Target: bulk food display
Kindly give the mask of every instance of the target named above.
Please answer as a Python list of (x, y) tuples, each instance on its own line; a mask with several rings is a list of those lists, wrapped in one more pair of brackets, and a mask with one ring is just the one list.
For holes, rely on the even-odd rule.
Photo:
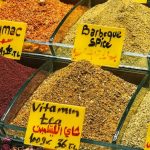
[[(100, 4), (96, 5), (84, 13), (74, 25), (70, 28), (69, 32), (66, 32), (66, 36), (64, 37), (59, 41), (56, 33), (54, 40), (67, 44), (69, 44), (73, 45), (74, 43), (75, 38), (76, 30), (79, 24), (87, 23), (88, 24), (95, 24), (104, 26), (117, 27), (125, 28), (126, 30), (126, 35), (123, 48), (123, 51), (140, 53), (145, 54), (149, 53), (150, 45), (148, 41), (150, 40), (150, 29), (149, 25), (150, 17), (150, 9), (146, 6), (142, 4), (135, 2), (131, 0), (108, 0), (107, 2)], [(147, 67), (146, 65), (146, 61), (145, 59), (141, 59), (137, 57), (130, 57), (132, 58), (123, 55), (122, 58), (122, 64), (126, 64), (132, 66), (136, 65), (138, 66)], [(57, 48), (53, 47), (56, 53), (56, 55), (67, 57), (71, 57), (71, 49), (61, 48)], [(58, 33), (59, 35), (59, 30)]]
[(127, 145), (131, 147), (144, 149), (145, 148), (147, 144), (146, 145), (146, 140), (148, 128), (149, 122), (150, 124), (149, 115), (149, 97), (150, 93), (149, 88), (149, 80), (148, 78), (147, 85), (148, 83), (148, 88), (142, 88), (138, 94), (137, 97), (139, 98), (135, 100), (129, 113), (128, 116), (125, 121), (118, 137), (117, 138), (116, 142), (119, 143), (124, 144), (122, 145)]
[(83, 137), (103, 141), (111, 141), (116, 128), (118, 122), (130, 98), (134, 92), (136, 88), (136, 86), (125, 81), (115, 76), (111, 73), (103, 70), (98, 67), (96, 67), (87, 62), (78, 62), (71, 64), (67, 67), (63, 69), (56, 72), (48, 77), (39, 87), (21, 109), (16, 117), (11, 123), (22, 127), (26, 127), (28, 119), (29, 114), (29, 110), (33, 99), (38, 100), (49, 101), (74, 105), (82, 106), (86, 106), (86, 114), (84, 126), (82, 135)]
[[(128, 0), (82, 0), (86, 5), (82, 5), (81, 1), (53, 0), (46, 0), (43, 4), (36, 0), (5, 0), (0, 5), (0, 19), (27, 22), (27, 28), (26, 39), (36, 40), (46, 42), (50, 40), (50, 42), (58, 42), (66, 44), (66, 46), (50, 47), (56, 55), (56, 57), (47, 57), (50, 60), (46, 61), (45, 55), (38, 55), (37, 62), (37, 70), (23, 65), (15, 61), (0, 57), (0, 65), (1, 69), (0, 76), (0, 128), (0, 146), (2, 150), (19, 149), (45, 149), (38, 147), (24, 145), (23, 142), (29, 116), (30, 108), (33, 100), (37, 100), (72, 105), (83, 106), (86, 108), (81, 141), (80, 149), (85, 150), (100, 150), (105, 149), (124, 150), (133, 149), (135, 150), (144, 148), (148, 126), (150, 122), (149, 108), (150, 102), (150, 95), (149, 84), (150, 76), (149, 71), (137, 70), (121, 68), (113, 69), (96, 66), (84, 60), (79, 62), (63, 63), (61, 59), (56, 68), (54, 63), (56, 60), (57, 56), (65, 57), (64, 61), (71, 57), (71, 52), (75, 38), (76, 30), (79, 24), (85, 23), (105, 26), (126, 28), (126, 36), (123, 47), (123, 51), (138, 53), (146, 55), (149, 53), (150, 43), (150, 28), (149, 24), (150, 20), (150, 9), (145, 5)], [(24, 43), (23, 51), (48, 54), (51, 54), (48, 46), (38, 44)], [(148, 62), (149, 58), (143, 59), (136, 58), (131, 60), (130, 57), (122, 55), (122, 63), (139, 66), (149, 66)], [(24, 63), (34, 65), (30, 52), (31, 61), (24, 59)], [(89, 3), (92, 7), (92, 2), (96, 2), (93, 7), (89, 9)], [(38, 66), (43, 60), (44, 62), (43, 66)], [(11, 143), (14, 139), (19, 143)]]
[[(17, 99), (13, 106), (9, 111), (4, 121), (6, 124), (10, 124), (17, 127), (14, 132), (14, 126), (12, 129), (7, 126), (6, 131), (7, 135), (12, 135), (22, 137), (25, 135), (20, 132), (18, 127), (26, 127), (29, 115), (29, 111), (31, 106), (32, 100), (38, 100), (68, 104), (82, 106), (86, 106), (86, 112), (83, 130), (82, 134), (82, 138), (90, 139), (100, 141), (111, 143), (117, 127), (124, 112), (131, 98), (135, 93), (137, 88), (137, 84), (130, 83), (126, 77), (120, 77), (116, 75), (109, 71), (104, 70), (97, 66), (91, 64), (88, 62), (83, 61), (72, 63), (66, 67), (55, 72), (50, 74), (39, 86), (28, 99), (27, 96), (24, 100), (20, 99)], [(94, 145), (82, 143), (81, 145), (81, 149), (91, 149), (95, 147), (95, 149), (102, 149), (101, 145)], [(141, 79), (138, 76), (139, 84)], [(121, 76), (124, 76), (124, 70)], [(26, 93), (24, 90), (22, 94)], [(15, 110), (19, 110), (16, 113)]]

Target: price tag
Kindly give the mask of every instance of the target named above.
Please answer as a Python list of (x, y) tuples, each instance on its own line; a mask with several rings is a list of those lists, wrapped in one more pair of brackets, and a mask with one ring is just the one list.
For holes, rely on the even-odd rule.
[(24, 143), (30, 145), (38, 146), (51, 149), (75, 150), (78, 150), (79, 148), (81, 135), (85, 112), (85, 108), (77, 106), (69, 105), (54, 103), (50, 103), (42, 101), (33, 101), (32, 107), (31, 107), (29, 119), (26, 133)]
[(133, 0), (134, 2), (141, 3), (147, 3), (147, 0)]
[(7, 58), (19, 60), (21, 56), (23, 44), (24, 43), (24, 39), (26, 31), (27, 24), (22, 22), (16, 22), (10, 21), (0, 20), (0, 55), (5, 57)]
[(94, 64), (102, 66), (117, 67), (119, 66), (120, 62), (121, 53), (122, 53), (123, 42), (125, 38), (125, 29), (123, 28), (118, 28), (106, 27), (97, 25), (87, 24), (82, 24), (78, 26), (77, 32), (74, 45), (74, 48), (72, 52), (72, 60), (74, 61), (87, 60)]
[(144, 150), (150, 150), (150, 125), (149, 123), (148, 127), (146, 140), (144, 148)]

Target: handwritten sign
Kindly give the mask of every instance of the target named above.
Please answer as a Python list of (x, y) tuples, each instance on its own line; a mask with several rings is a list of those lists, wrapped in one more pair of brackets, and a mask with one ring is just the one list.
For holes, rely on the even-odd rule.
[(150, 150), (150, 125), (149, 123), (148, 127), (146, 140), (144, 148), (144, 150)]
[(26, 27), (27, 27), (26, 23), (19, 22), (15, 22), (11, 21), (0, 20), (0, 55), (5, 57), (7, 58), (19, 60), (21, 56), (23, 44), (24, 43), (24, 39), (26, 31)]
[(82, 129), (83, 122), (84, 120), (85, 109), (86, 108), (77, 106), (54, 103), (50, 103), (41, 101), (33, 101), (33, 102), (30, 113), (25, 139), (24, 143), (27, 144), (36, 146), (40, 146), (46, 148), (53, 149), (74, 150), (78, 150), (79, 148)]
[(74, 48), (72, 52), (72, 60), (74, 61), (87, 60), (94, 64), (102, 66), (118, 67), (120, 63), (120, 59), (123, 45), (123, 43), (125, 36), (125, 29), (121, 28), (117, 28), (107, 27), (89, 24), (82, 24), (78, 26), (77, 32), (74, 45)]
[(141, 3), (147, 3), (147, 0), (133, 0), (134, 2)]

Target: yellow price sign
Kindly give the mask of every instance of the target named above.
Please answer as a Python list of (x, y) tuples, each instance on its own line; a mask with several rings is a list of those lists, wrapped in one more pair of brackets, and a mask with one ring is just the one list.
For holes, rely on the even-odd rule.
[(12, 21), (0, 20), (0, 55), (7, 58), (19, 60), (21, 56), (23, 44), (24, 43), (24, 39), (26, 31), (27, 24), (22, 22), (16, 22)]
[(94, 64), (102, 66), (117, 67), (119, 66), (120, 62), (121, 53), (122, 53), (123, 44), (125, 37), (125, 29), (123, 28), (117, 28), (101, 26), (97, 25), (87, 24), (80, 24), (78, 27), (74, 45), (74, 49), (72, 51), (72, 60), (74, 61), (87, 60)]
[(145, 144), (144, 149), (145, 150), (150, 150), (150, 125), (149, 123), (148, 128), (147, 135)]
[(141, 3), (147, 3), (147, 0), (133, 0), (134, 2)]
[(77, 106), (62, 104), (55, 103), (40, 101), (33, 101), (32, 107), (31, 107), (29, 119), (26, 133), (24, 143), (30, 145), (38, 146), (51, 149), (58, 150), (56, 149), (69, 150), (78, 150), (79, 148), (82, 129), (84, 118), (85, 113), (85, 109), (86, 108)]

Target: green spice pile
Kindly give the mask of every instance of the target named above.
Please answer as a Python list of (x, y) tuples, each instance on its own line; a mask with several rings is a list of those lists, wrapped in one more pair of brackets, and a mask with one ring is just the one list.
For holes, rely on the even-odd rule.
[[(149, 27), (150, 19), (150, 9), (143, 5), (135, 2), (132, 2), (132, 0), (108, 0), (106, 3), (97, 5), (86, 12), (70, 30), (64, 39), (63, 43), (73, 44), (74, 43), (75, 35), (78, 24), (85, 23), (101, 25), (108, 26), (117, 27), (121, 27), (126, 28), (126, 36), (123, 49), (125, 51), (135, 52), (144, 53), (148, 53), (150, 49), (150, 25)], [(63, 56), (70, 56), (71, 54), (71, 50), (59, 49), (58, 48), (57, 53)]]
[(64, 68), (60, 70), (55, 72), (54, 74), (50, 74), (48, 78), (43, 82), (24, 105), (19, 112), (17, 116), (11, 123), (17, 125), (24, 127), (27, 125), (28, 118), (29, 114), (29, 110), (31, 106), (32, 100), (40, 100), (61, 103), (82, 106), (86, 106), (86, 112), (82, 136), (85, 138), (89, 138), (102, 141), (107, 141), (111, 142), (113, 134), (114, 134), (119, 121), (122, 115), (131, 96), (135, 90), (136, 86), (132, 84), (127, 82), (120, 78), (107, 71), (105, 71), (99, 67), (93, 65), (88, 62), (80, 61), (82, 62), (75, 62)]
[(144, 143), (145, 145), (147, 131), (148, 127), (148, 123), (150, 123), (150, 114), (149, 112), (150, 108), (149, 110), (150, 104), (150, 92), (148, 92), (141, 103), (136, 112), (132, 117), (123, 135), (123, 138), (121, 140), (122, 144), (131, 146), (136, 147), (144, 148)]

